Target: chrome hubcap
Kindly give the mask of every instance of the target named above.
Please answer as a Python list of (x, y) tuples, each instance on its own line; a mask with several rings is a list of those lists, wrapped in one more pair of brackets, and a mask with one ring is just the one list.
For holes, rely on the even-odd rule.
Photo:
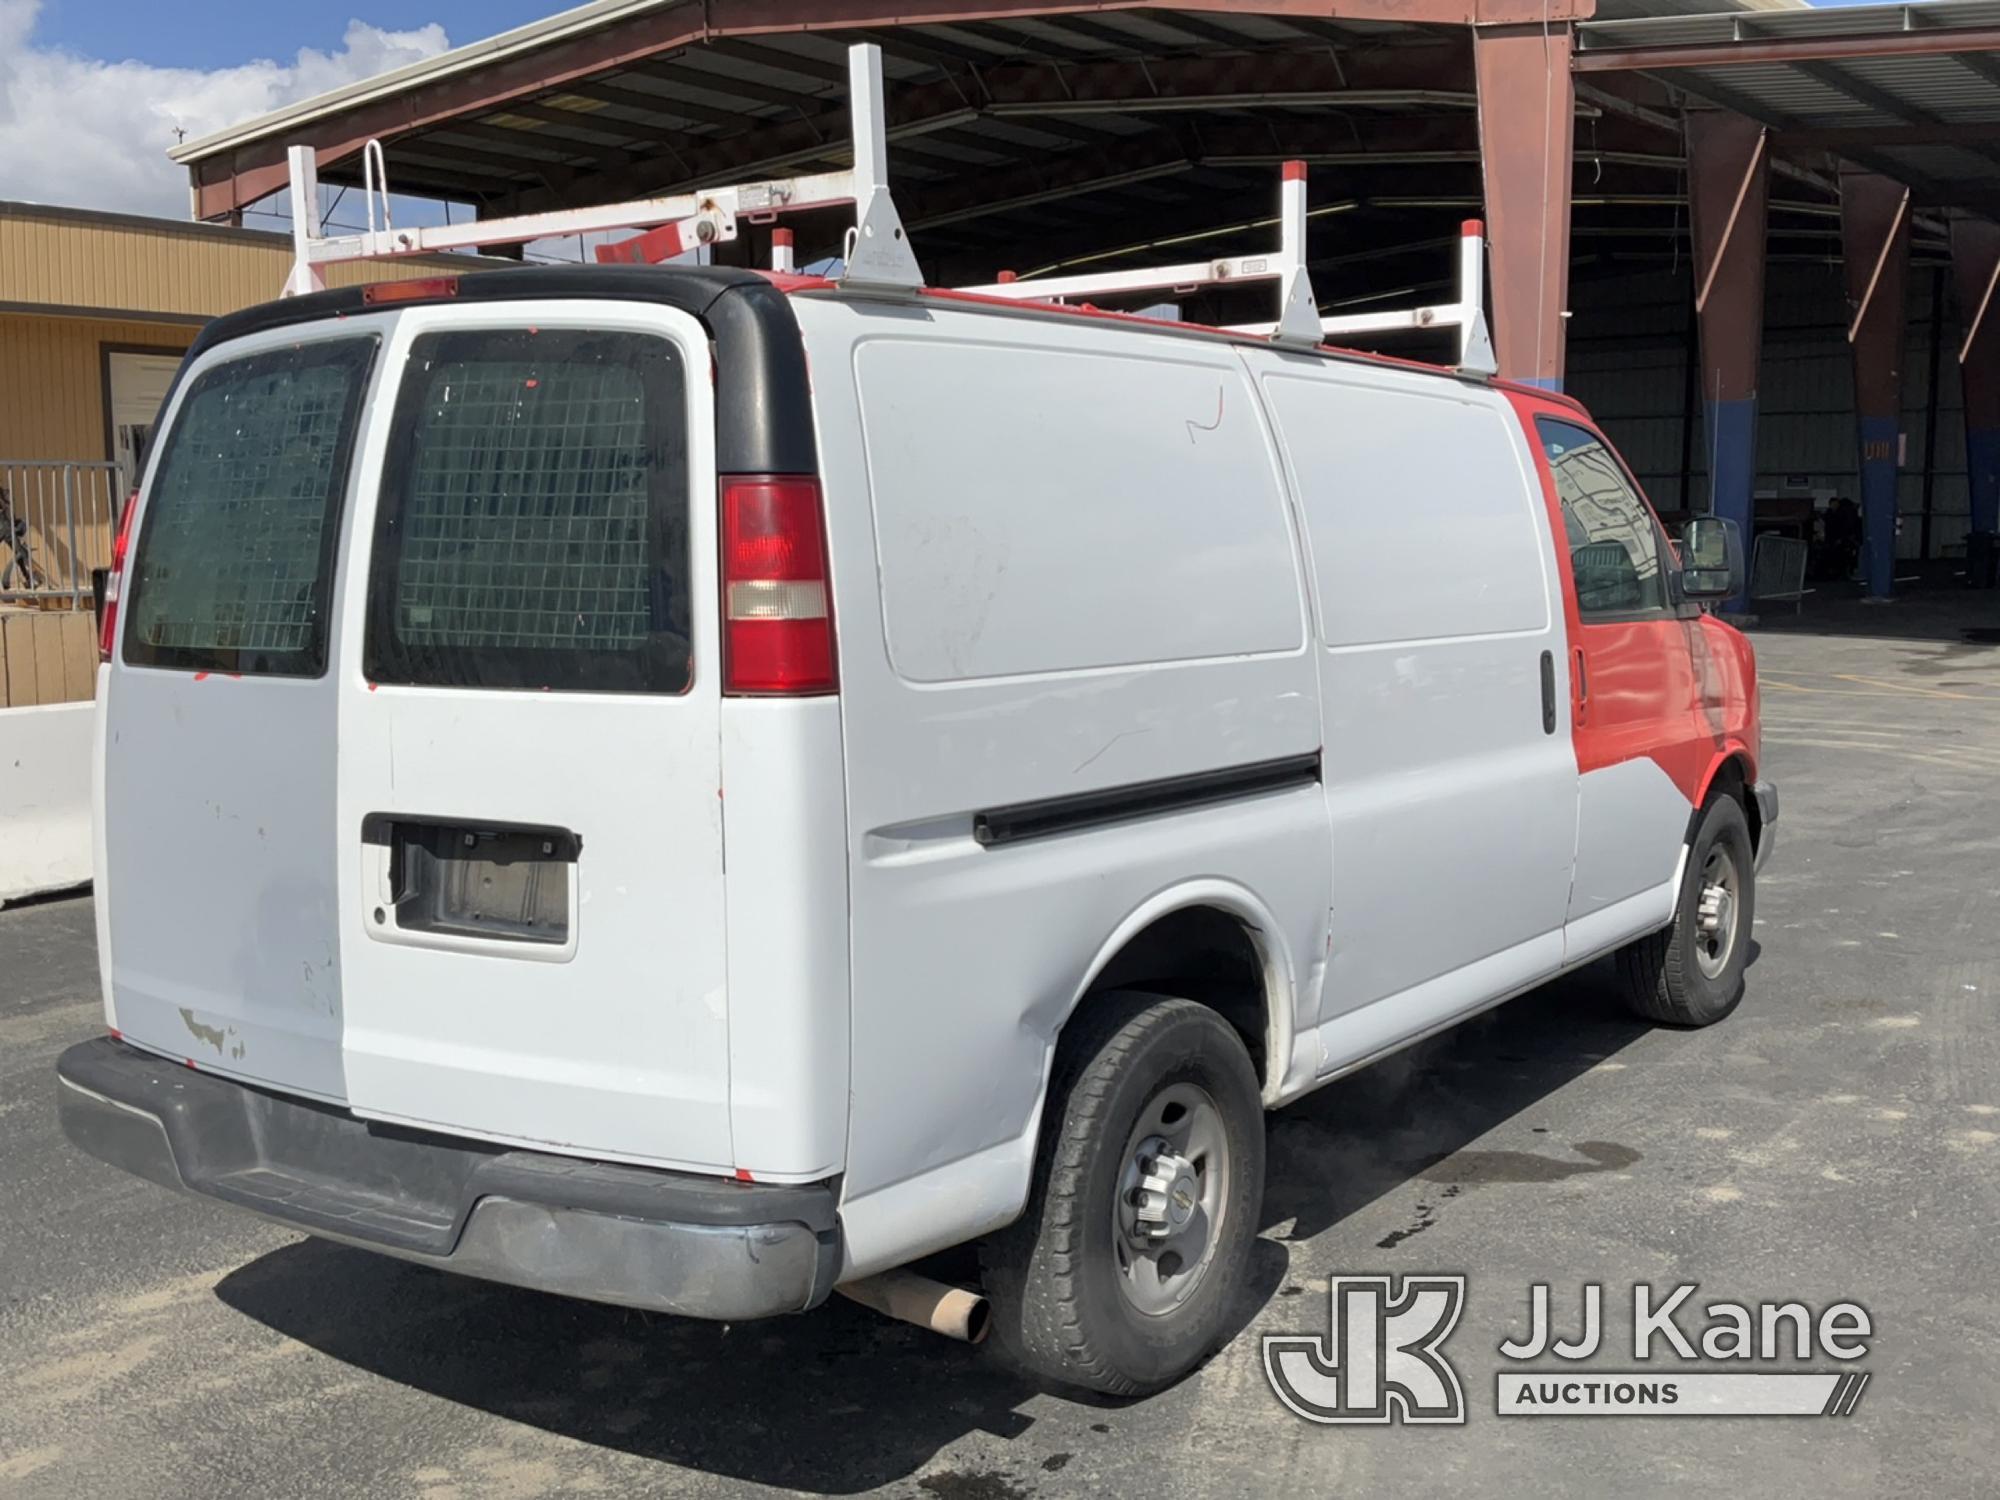
[(1695, 954), (1699, 968), (1706, 977), (1714, 979), (1720, 976), (1730, 961), (1736, 943), (1740, 905), (1740, 877), (1734, 860), (1726, 850), (1719, 847), (1710, 851), (1702, 867), (1700, 892), (1696, 915)]
[(1175, 1084), (1150, 1101), (1127, 1140), (1114, 1215), (1114, 1239), (1121, 1291), (1137, 1310), (1153, 1317), (1170, 1312), (1190, 1296), (1213, 1260), (1228, 1201), (1229, 1166), (1227, 1137), (1219, 1110), (1207, 1092), (1193, 1084)]

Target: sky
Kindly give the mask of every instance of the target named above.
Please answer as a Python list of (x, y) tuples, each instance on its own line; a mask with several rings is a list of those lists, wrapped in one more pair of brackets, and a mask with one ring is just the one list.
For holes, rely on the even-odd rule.
[[(185, 174), (164, 156), (169, 145), (519, 25), (565, 8), (564, 0), (0, 0), (0, 197), (182, 218), (189, 214)], [(249, 221), (258, 227), (283, 228), (282, 221), (267, 216)], [(399, 215), (402, 222), (436, 221), (430, 214)]]
[(564, 8), (559, 0), (43, 0), (0, 0), (0, 197), (186, 219), (189, 211), (185, 173), (166, 158), (167, 147), (290, 103), (396, 68)]

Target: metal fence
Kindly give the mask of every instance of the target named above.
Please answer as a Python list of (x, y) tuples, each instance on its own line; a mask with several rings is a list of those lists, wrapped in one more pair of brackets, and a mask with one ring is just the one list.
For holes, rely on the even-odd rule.
[(59, 598), (80, 609), (91, 600), (91, 570), (109, 567), (119, 511), (116, 463), (0, 459), (0, 602), (33, 603)]
[(1809, 548), (1805, 540), (1766, 532), (1755, 539), (1751, 571), (1750, 594), (1752, 601), (1791, 601), (1796, 614), (1802, 612)]

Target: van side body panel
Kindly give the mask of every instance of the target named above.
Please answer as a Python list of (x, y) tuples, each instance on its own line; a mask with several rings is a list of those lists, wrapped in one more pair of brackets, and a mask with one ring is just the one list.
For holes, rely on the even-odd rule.
[(1321, 1073), (1336, 1073), (1553, 973), (1559, 968), (1576, 828), (1576, 772), (1564, 714), (1545, 715), (1545, 690), (1559, 707), (1568, 694), (1559, 579), (1545, 512), (1535, 496), (1530, 459), (1504, 397), (1476, 386), (1378, 366), (1247, 351), (1277, 432), (1307, 541), (1316, 616), (1332, 863), (1332, 943), (1320, 1017)]
[(734, 1161), (761, 1181), (811, 1181), (837, 1174), (844, 1163), (848, 1110), (849, 1048), (847, 833), (840, 701), (830, 695), (795, 699), (726, 698), (722, 704), (720, 808), (726, 843), (723, 879), (726, 926), (730, 1108)]
[(1024, 1202), (1053, 1042), (1111, 933), (1163, 892), (1200, 880), (1253, 891), (1278, 929), (1259, 938), (1291, 955), (1301, 1022), (1312, 1014), (1329, 907), (1324, 796), (1311, 784), (1156, 816), (982, 846), (974, 820), (991, 810), (1311, 755), (1320, 747), (1317, 696), (1291, 520), (1255, 395), (1233, 350), (1216, 340), (1170, 339), (1096, 320), (1053, 320), (802, 295), (793, 299), (811, 361), (838, 620), (852, 912), (852, 1106), (842, 1213), (848, 1275), (863, 1274), (1004, 1224)]
[[(1565, 964), (1580, 963), (1671, 921), (1678, 894), (1681, 856), (1692, 820), (1718, 767), (1734, 754), (1746, 761), (1746, 782), (1755, 780), (1757, 728), (1754, 651), (1746, 637), (1723, 621), (1687, 605), (1635, 619), (1586, 619), (1582, 616), (1569, 550), (1556, 548), (1564, 588), (1564, 623), (1574, 677), (1568, 706), (1579, 779), (1579, 823), (1575, 882), (1569, 907)], [(1537, 418), (1548, 418), (1606, 439), (1578, 409), (1521, 390), (1509, 395), (1533, 451), (1540, 488), (1554, 534), (1562, 536), (1563, 518), (1555, 477), (1537, 435)], [(1663, 533), (1657, 538), (1663, 560), (1671, 559)]]

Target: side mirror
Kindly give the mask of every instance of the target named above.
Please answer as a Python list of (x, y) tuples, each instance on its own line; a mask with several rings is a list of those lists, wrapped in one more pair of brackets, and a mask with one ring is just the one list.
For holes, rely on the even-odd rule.
[(1689, 521), (1684, 527), (1681, 545), (1681, 592), (1684, 598), (1695, 600), (1725, 599), (1741, 593), (1746, 575), (1741, 532), (1734, 521), (1714, 516), (1701, 516)]

